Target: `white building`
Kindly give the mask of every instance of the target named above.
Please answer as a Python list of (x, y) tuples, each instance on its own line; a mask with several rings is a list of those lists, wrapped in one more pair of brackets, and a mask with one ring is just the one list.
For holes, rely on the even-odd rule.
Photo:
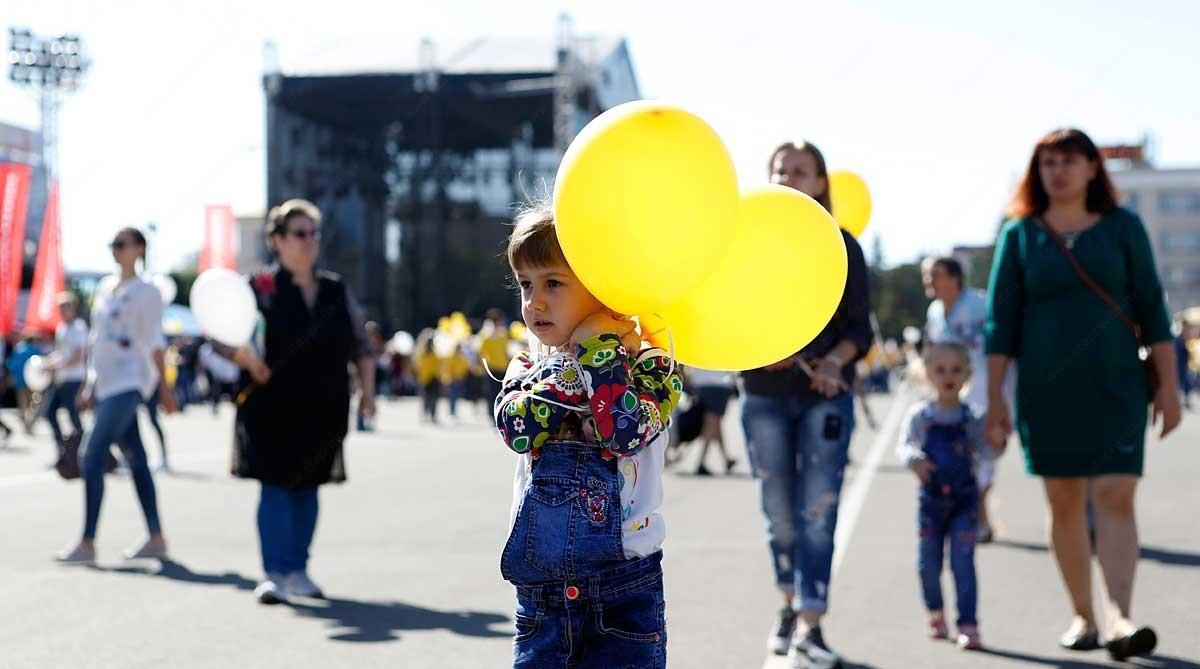
[(1152, 245), (1160, 278), (1167, 295), (1169, 308), (1174, 313), (1186, 308), (1200, 305), (1200, 168), (1176, 169), (1157, 169), (1146, 163), (1134, 162), (1126, 169), (1114, 170), (1111, 175), (1114, 183), (1124, 196), (1123, 205), (1135, 211), (1145, 223)]

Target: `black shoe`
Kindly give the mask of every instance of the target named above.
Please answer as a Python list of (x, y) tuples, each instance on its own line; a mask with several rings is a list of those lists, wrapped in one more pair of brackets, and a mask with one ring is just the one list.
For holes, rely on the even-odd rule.
[(725, 467), (725, 473), (730, 474), (735, 467), (738, 462), (734, 459), (731, 458), (726, 460)]
[(820, 627), (811, 627), (803, 638), (796, 643), (794, 647), (795, 654), (792, 659), (792, 669), (843, 669), (844, 665), (839, 655), (830, 649), (824, 641)]
[(1122, 661), (1130, 657), (1150, 655), (1157, 645), (1157, 636), (1153, 629), (1148, 627), (1141, 627), (1122, 637), (1109, 640), (1105, 645), (1111, 658), (1117, 661)]
[(1067, 650), (1080, 651), (1087, 651), (1101, 649), (1097, 630), (1092, 629), (1076, 634), (1066, 633), (1059, 640), (1059, 646)]
[(796, 622), (797, 614), (789, 605), (779, 611), (776, 623), (772, 630), (768, 639), (768, 650), (773, 654), (782, 656), (787, 654)]
[(976, 544), (988, 544), (992, 543), (994, 539), (993, 528), (989, 525), (983, 526), (981, 525), (977, 530), (977, 535)]
[(696, 470), (694, 473), (695, 476), (712, 476), (711, 471), (706, 468), (702, 463)]

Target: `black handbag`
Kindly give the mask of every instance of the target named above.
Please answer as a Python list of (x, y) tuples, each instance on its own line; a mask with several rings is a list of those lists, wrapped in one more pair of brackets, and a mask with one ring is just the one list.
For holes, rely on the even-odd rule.
[(693, 396), (690, 406), (682, 411), (676, 413), (673, 420), (677, 427), (678, 444), (688, 443), (699, 437), (702, 432), (705, 408), (699, 397)]
[[(59, 475), (65, 480), (73, 480), (81, 477), (80, 456), (81, 434), (75, 433), (60, 442), (58, 449), (58, 457), (54, 466)], [(111, 473), (117, 469), (118, 462), (110, 449), (106, 454), (106, 462), (105, 469), (106, 473)]]

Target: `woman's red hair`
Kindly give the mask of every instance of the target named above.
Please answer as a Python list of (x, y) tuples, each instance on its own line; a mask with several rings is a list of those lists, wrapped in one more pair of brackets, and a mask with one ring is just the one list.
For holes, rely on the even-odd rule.
[(1106, 214), (1117, 207), (1118, 193), (1111, 181), (1099, 151), (1091, 139), (1083, 132), (1074, 128), (1063, 128), (1052, 131), (1039, 140), (1030, 159), (1025, 175), (1009, 203), (1008, 216), (1015, 219), (1041, 215), (1049, 207), (1049, 196), (1040, 177), (1039, 163), (1043, 153), (1050, 152), (1080, 155), (1097, 165), (1096, 175), (1088, 185), (1085, 205), (1088, 212)]

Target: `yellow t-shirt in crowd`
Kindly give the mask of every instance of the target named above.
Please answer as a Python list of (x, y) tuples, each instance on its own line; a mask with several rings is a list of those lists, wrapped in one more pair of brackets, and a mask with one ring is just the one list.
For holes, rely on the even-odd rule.
[(494, 376), (503, 377), (509, 363), (508, 352), (508, 337), (501, 335), (495, 335), (482, 340), (480, 344), (480, 359), (486, 362)]
[(460, 381), (466, 378), (470, 371), (470, 363), (465, 354), (457, 353), (449, 358), (440, 360), (440, 379), (443, 384), (448, 384)]
[(424, 386), (435, 380), (439, 374), (440, 366), (440, 361), (432, 351), (429, 351), (415, 356), (414, 364), (415, 374), (419, 385)]

